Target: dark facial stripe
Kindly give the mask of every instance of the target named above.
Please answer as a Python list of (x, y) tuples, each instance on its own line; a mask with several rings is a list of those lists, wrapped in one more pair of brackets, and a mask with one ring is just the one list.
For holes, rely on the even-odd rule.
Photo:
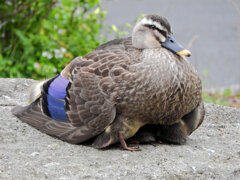
[(168, 33), (171, 33), (171, 28), (169, 23), (167, 19), (161, 16), (157, 15), (149, 15), (145, 17), (149, 19), (150, 19), (154, 22), (157, 22), (167, 29)]
[(145, 24), (144, 26), (150, 29), (155, 30), (156, 30), (160, 33), (165, 37), (167, 37), (167, 32), (156, 27), (157, 26)]

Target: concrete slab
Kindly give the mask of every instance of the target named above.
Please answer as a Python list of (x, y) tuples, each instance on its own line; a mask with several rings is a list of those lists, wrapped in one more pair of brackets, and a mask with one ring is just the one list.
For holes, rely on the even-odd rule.
[(26, 79), (0, 79), (0, 179), (63, 179), (142, 179), (240, 179), (240, 110), (211, 104), (206, 104), (206, 119), (200, 128), (191, 135), (186, 145), (175, 145), (157, 144), (141, 145), (142, 152), (130, 152), (121, 150), (118, 148), (112, 148), (105, 150), (97, 150), (91, 147), (80, 145), (72, 145), (46, 135), (23, 123), (13, 116), (10, 111), (15, 105), (22, 105), (26, 104), (27, 93), (29, 86), (35, 81)]

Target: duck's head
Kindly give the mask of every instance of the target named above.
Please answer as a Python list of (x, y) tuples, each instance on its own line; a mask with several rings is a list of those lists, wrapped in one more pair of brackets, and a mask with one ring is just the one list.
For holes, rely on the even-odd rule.
[(137, 22), (133, 30), (132, 37), (132, 42), (134, 47), (141, 49), (162, 47), (167, 49), (179, 55), (187, 56), (191, 55), (190, 51), (187, 50), (182, 47), (174, 38), (171, 31), (171, 27), (169, 23), (166, 18), (163, 17), (158, 15), (147, 15)]

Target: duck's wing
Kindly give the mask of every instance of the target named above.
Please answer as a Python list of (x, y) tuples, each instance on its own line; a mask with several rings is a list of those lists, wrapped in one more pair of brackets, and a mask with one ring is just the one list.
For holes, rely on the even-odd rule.
[(93, 60), (83, 58), (74, 62), (74, 67), (70, 71), (70, 76), (68, 77), (70, 81), (70, 85), (68, 86), (65, 107), (68, 118), (72, 125), (78, 127), (87, 126), (88, 128), (93, 130), (93, 134), (96, 135), (103, 131), (106, 127), (108, 125), (114, 120), (116, 112), (115, 103), (109, 100), (105, 95), (100, 85), (100, 82), (103, 78), (103, 76), (97, 68), (102, 63), (97, 63)]
[[(24, 107), (20, 106), (16, 106), (16, 107), (12, 109), (12, 113), (22, 121), (28, 124), (44, 133), (49, 134), (47, 135), (53, 136), (70, 143), (76, 143), (81, 142), (81, 139), (84, 139), (83, 135), (87, 135), (89, 130), (82, 128), (78, 128), (71, 125), (71, 123), (64, 122), (56, 120), (44, 114), (42, 110), (41, 98), (29, 105)], [(79, 138), (81, 134), (81, 138), (79, 140)]]
[(141, 52), (133, 48), (133, 52), (132, 49), (131, 38), (114, 40), (101, 46), (95, 50), (82, 57), (75, 58), (61, 73), (62, 74), (43, 83), (41, 95), (35, 102), (26, 107), (17, 107), (12, 111), (15, 116), (39, 130), (45, 133), (71, 143), (80, 143), (97, 135), (104, 131), (105, 128), (112, 123), (116, 115), (116, 109), (115, 105), (118, 93), (114, 91), (119, 81), (124, 77), (119, 76), (121, 74), (127, 75), (128, 67), (129, 64), (136, 63), (131, 60), (136, 58), (132, 58), (133, 53), (135, 57)]
[[(34, 102), (28, 106), (24, 107), (17, 107), (12, 110), (13, 114), (23, 121), (43, 132), (50, 135), (71, 143), (80, 143), (97, 135), (103, 131), (114, 119), (116, 113), (115, 104), (106, 98), (105, 97), (99, 85), (101, 77), (90, 71), (95, 69), (93, 67), (89, 68), (87, 67), (94, 64), (94, 60), (87, 60), (79, 57), (72, 61), (69, 66), (66, 67), (62, 73), (62, 76), (58, 76), (48, 81), (43, 84), (41, 96)], [(66, 95), (63, 99), (55, 96), (61, 89), (63, 85)], [(64, 87), (63, 82), (59, 78), (65, 78), (64, 75), (68, 76), (64, 81), (69, 80), (68, 86)], [(55, 93), (51, 95), (51, 91), (55, 91)], [(64, 113), (65, 115), (67, 118), (64, 117)]]

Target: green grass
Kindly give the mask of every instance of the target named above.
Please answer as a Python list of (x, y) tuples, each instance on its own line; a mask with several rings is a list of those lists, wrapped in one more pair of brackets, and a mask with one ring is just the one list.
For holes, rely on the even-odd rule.
[(236, 107), (240, 108), (240, 93), (233, 94), (230, 89), (226, 89), (225, 91), (221, 93), (218, 91), (217, 91), (214, 93), (203, 92), (202, 95), (203, 101), (207, 103), (212, 103), (221, 105), (225, 106)]

